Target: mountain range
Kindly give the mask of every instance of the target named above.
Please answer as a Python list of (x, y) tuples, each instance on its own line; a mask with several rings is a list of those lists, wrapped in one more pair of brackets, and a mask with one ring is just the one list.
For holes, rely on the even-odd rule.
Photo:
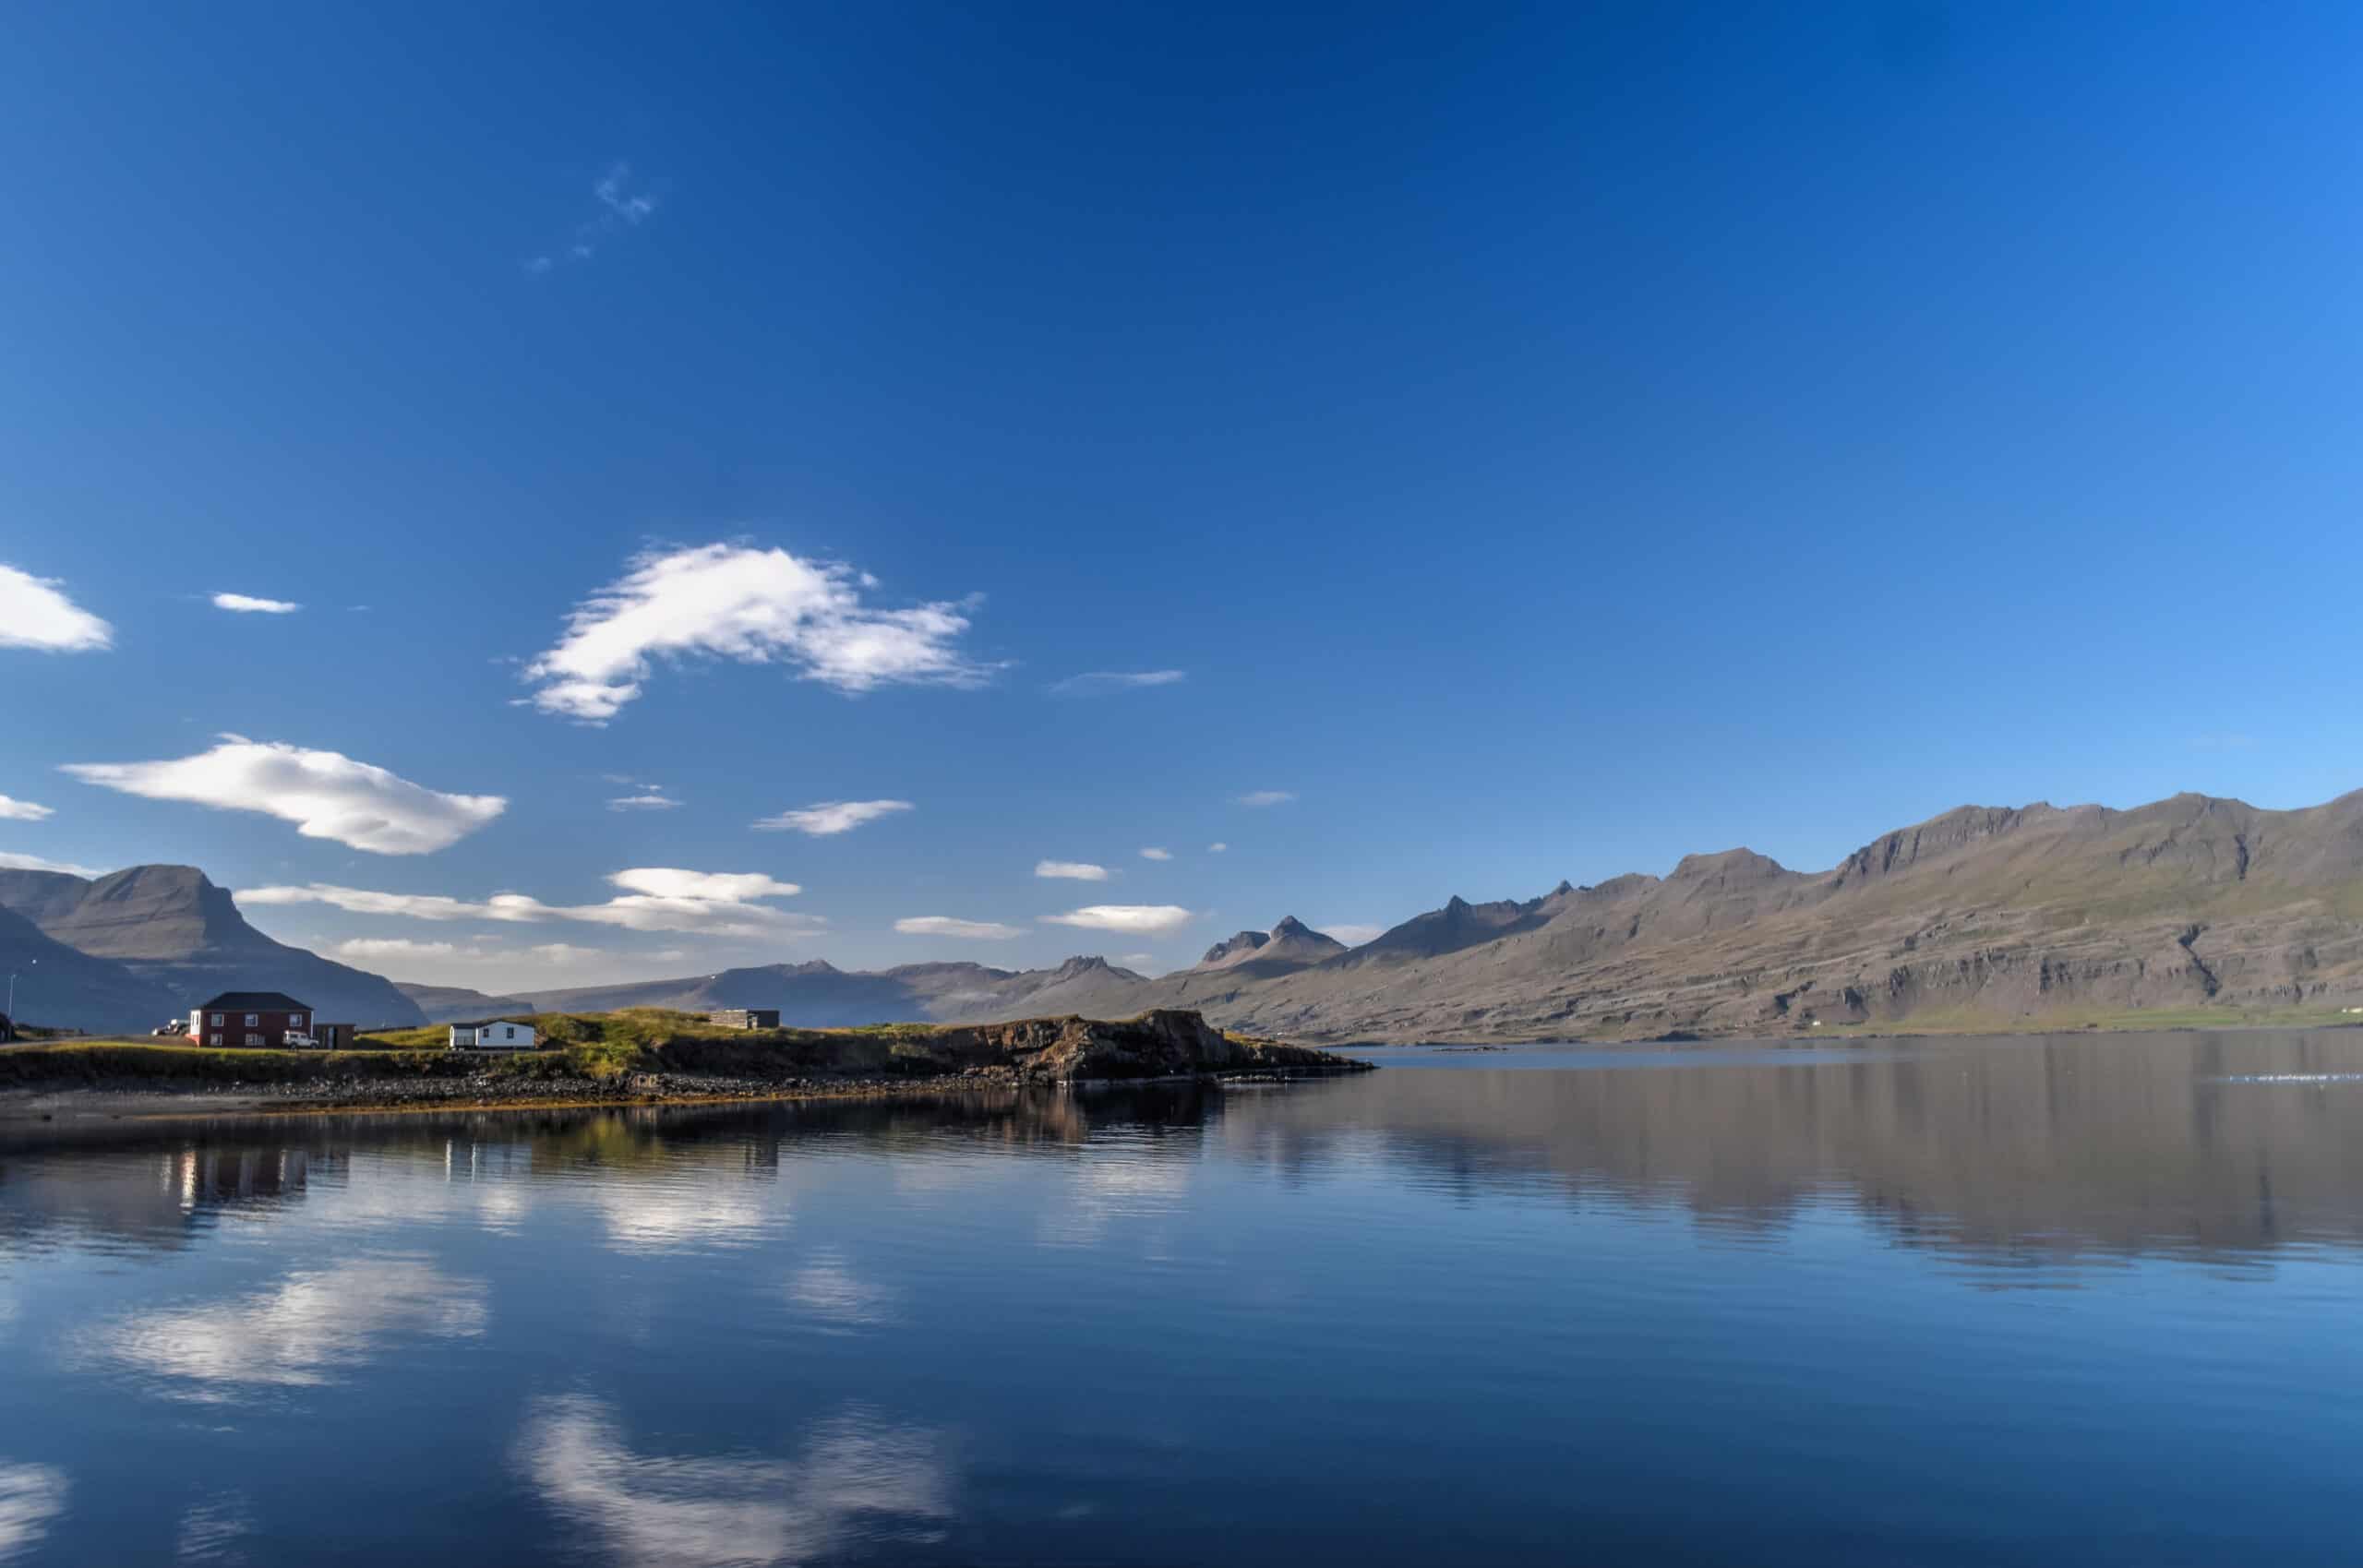
[(308, 1002), (322, 1019), (371, 1026), (424, 1023), (425, 1012), (389, 980), (276, 941), (247, 924), (229, 893), (194, 868), (150, 864), (91, 879), (59, 872), (0, 868), (0, 968), (18, 975), (19, 1011), (28, 1022), (110, 1033), (146, 1032), (224, 990), (281, 990)]
[(824, 1026), (895, 1020), (980, 1021), (1070, 1012), (1116, 1017), (1155, 1007), (1191, 1007), (1227, 1025), (1303, 1040), (1501, 1040), (1797, 1032), (1828, 1023), (2009, 1028), (2158, 1008), (2363, 1003), (2363, 791), (2318, 807), (2281, 812), (2192, 794), (2123, 811), (2098, 807), (1963, 808), (1876, 838), (1827, 871), (1798, 872), (1744, 848), (1685, 857), (1665, 877), (1632, 873), (1582, 888), (1565, 881), (1533, 899), (1473, 903), (1456, 897), (1352, 949), (1291, 918), (1217, 942), (1191, 968), (1154, 978), (1086, 956), (1040, 971), (930, 962), (865, 973), (813, 962), (735, 968), (706, 976), (495, 996), (449, 987), (397, 986), (272, 941), (245, 924), (229, 894), (187, 868), (141, 867), (93, 881), (50, 873), (0, 871), (0, 963), (39, 943), (66, 992), (28, 1017), (110, 1028), (153, 1014), (159, 999), (234, 985), (294, 990), (328, 1016), (386, 1023), (532, 1010), (596, 1011), (639, 1005), (779, 1008), (787, 1023)]

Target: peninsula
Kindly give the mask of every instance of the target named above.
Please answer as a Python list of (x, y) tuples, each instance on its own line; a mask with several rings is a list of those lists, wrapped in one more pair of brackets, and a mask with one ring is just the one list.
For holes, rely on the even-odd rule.
[(352, 1050), (231, 1049), (138, 1039), (74, 1039), (0, 1048), (0, 1096), (26, 1108), (174, 1109), (176, 1099), (207, 1096), (220, 1108), (278, 1110), (539, 1107), (856, 1096), (1126, 1082), (1259, 1080), (1371, 1071), (1372, 1064), (1351, 1057), (1215, 1029), (1194, 1011), (1161, 1010), (1114, 1022), (1070, 1016), (972, 1025), (893, 1024), (845, 1029), (734, 1029), (675, 1011), (638, 1009), (602, 1014), (538, 1014), (530, 1019), (546, 1048), (510, 1053), (449, 1049), (443, 1028), (415, 1028), (366, 1035)]

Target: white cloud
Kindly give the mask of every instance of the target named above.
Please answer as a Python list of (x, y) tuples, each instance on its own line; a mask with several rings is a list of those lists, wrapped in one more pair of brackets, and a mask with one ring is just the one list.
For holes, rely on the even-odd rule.
[(646, 868), (616, 872), (607, 879), (611, 884), (630, 892), (664, 898), (738, 902), (753, 899), (795, 896), (802, 892), (800, 885), (780, 881), (762, 873), (708, 873), (672, 868)]
[(447, 961), (474, 956), (478, 951), (448, 941), (420, 941), (408, 939), (353, 939), (331, 945), (327, 951), (343, 962), (365, 964), (376, 963), (411, 963), (431, 961)]
[(593, 964), (612, 965), (619, 956), (609, 951), (560, 942), (544, 943), (520, 948), (461, 941), (422, 940), (401, 938), (356, 938), (334, 944), (324, 950), (342, 962), (377, 970), (400, 969), (403, 979), (435, 982), (440, 976), (462, 974), (481, 979), (480, 971), (497, 969), (518, 974), (551, 968), (580, 968)]
[(43, 820), (54, 815), (53, 808), (30, 802), (16, 800), (5, 795), (0, 795), (0, 820), (34, 821)]
[(301, 609), (301, 604), (294, 602), (252, 596), (241, 593), (222, 592), (212, 594), (210, 601), (215, 607), (230, 612), (277, 615), (292, 614)]
[(469, 902), (439, 895), (390, 893), (319, 883), (298, 886), (269, 886), (237, 891), (235, 900), (248, 907), (324, 904), (354, 913), (390, 916), (435, 921), (532, 917), (499, 914), (491, 904)]
[(336, 752), (246, 740), (231, 735), (210, 750), (176, 760), (115, 764), (67, 764), (63, 771), (88, 783), (143, 797), (189, 802), (214, 808), (255, 811), (295, 823), (300, 834), (380, 855), (425, 854), (442, 849), (489, 823), (506, 808), (505, 797), (438, 793)]
[(1387, 928), (1379, 925), (1356, 923), (1323, 923), (1315, 928), (1349, 947), (1361, 946), (1383, 934)]
[(836, 835), (888, 815), (915, 809), (913, 803), (894, 798), (862, 801), (832, 801), (787, 810), (750, 824), (756, 831), (796, 831), (813, 836)]
[(54, 861), (33, 856), (10, 852), (0, 852), (0, 869), (14, 869), (54, 872), (86, 878), (94, 878), (106, 874), (102, 869), (68, 862)]
[(1226, 842), (1215, 842), (1208, 844), (1207, 848), (1209, 853), (1217, 854), (1226, 853), (1229, 847)]
[(1109, 879), (1110, 873), (1106, 868), (1091, 863), (1045, 860), (1037, 863), (1033, 875), (1038, 879), (1103, 881)]
[(51, 1466), (0, 1462), (0, 1562), (11, 1562), (32, 1549), (44, 1537), (49, 1522), (64, 1511), (69, 1489), (66, 1473)]
[(76, 652), (102, 650), (111, 647), (113, 629), (105, 621), (81, 609), (61, 592), (59, 580), (40, 580), (14, 568), (0, 564), (0, 647), (21, 647), (51, 652)]
[(558, 265), (588, 261), (606, 240), (626, 229), (637, 227), (655, 213), (658, 204), (654, 193), (635, 182), (630, 165), (621, 161), (612, 163), (593, 186), (592, 194), (600, 209), (592, 218), (576, 226), (569, 239), (550, 251), (529, 257), (522, 265), (528, 275), (544, 276)]
[(1070, 676), (1054, 683), (1048, 688), (1052, 694), (1065, 696), (1088, 696), (1174, 684), (1186, 679), (1186, 672), (1176, 668), (1138, 672), (1091, 672)]
[(874, 609), (860, 595), (875, 581), (843, 563), (799, 558), (782, 549), (762, 550), (717, 544), (638, 557), (621, 580), (596, 592), (570, 616), (565, 636), (526, 667), (526, 678), (540, 684), (531, 701), (543, 712), (602, 724), (641, 694), (654, 659), (703, 655), (749, 664), (786, 663), (805, 678), (852, 695), (889, 684), (980, 685), (990, 672), (963, 656), (953, 644), (970, 624), (960, 605), (937, 602), (902, 609)]
[(608, 809), (617, 811), (673, 809), (684, 805), (682, 801), (670, 797), (664, 793), (661, 786), (651, 786), (642, 794), (608, 799), (607, 803)]
[(1158, 862), (1170, 861), (1173, 856), (1169, 850), (1158, 847), (1144, 847), (1139, 852), (1142, 858)]
[(937, 1435), (918, 1428), (891, 1426), (856, 1408), (817, 1427), (794, 1461), (736, 1455), (692, 1456), (646, 1453), (627, 1446), (608, 1407), (580, 1394), (539, 1402), (517, 1443), (518, 1461), (549, 1510), (582, 1534), (599, 1555), (643, 1568), (713, 1568), (799, 1563), (838, 1557), (856, 1546), (906, 1539), (935, 1540), (955, 1510), (947, 1444)]
[(1026, 934), (1024, 928), (998, 923), (975, 921), (946, 916), (930, 916), (896, 919), (894, 929), (906, 935), (994, 940), (1015, 939)]
[(618, 162), (611, 166), (594, 188), (594, 197), (607, 211), (624, 224), (635, 226), (655, 212), (656, 204), (653, 197), (643, 192), (634, 193), (628, 188), (631, 182), (631, 170), (628, 163)]
[(439, 895), (390, 893), (322, 883), (242, 890), (234, 896), (249, 907), (321, 904), (356, 913), (439, 921), (472, 920), (526, 923), (555, 920), (598, 924), (642, 931), (674, 931), (726, 937), (788, 939), (825, 927), (822, 917), (786, 912), (754, 901), (794, 896), (801, 888), (761, 874), (708, 873), (672, 868), (644, 868), (616, 872), (606, 880), (624, 892), (601, 904), (553, 905), (524, 894), (503, 892), (479, 903)]
[(1083, 907), (1062, 914), (1038, 917), (1046, 923), (1138, 935), (1162, 935), (1177, 930), (1195, 917), (1189, 909), (1170, 905), (1098, 905)]
[(1151, 967), (1157, 963), (1156, 955), (1146, 952), (1136, 952), (1119, 956), (1115, 962), (1121, 966), (1133, 968), (1145, 969)]
[(1236, 797), (1236, 804), (1251, 808), (1267, 808), (1293, 802), (1297, 797), (1295, 792), (1267, 789), (1245, 793)]

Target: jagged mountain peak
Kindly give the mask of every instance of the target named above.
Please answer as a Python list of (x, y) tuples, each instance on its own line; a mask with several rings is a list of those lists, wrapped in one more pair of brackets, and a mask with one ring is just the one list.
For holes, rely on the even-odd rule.
[(1264, 947), (1271, 939), (1263, 931), (1242, 930), (1209, 948), (1201, 960), (1201, 964), (1213, 965), (1244, 952), (1252, 952)]

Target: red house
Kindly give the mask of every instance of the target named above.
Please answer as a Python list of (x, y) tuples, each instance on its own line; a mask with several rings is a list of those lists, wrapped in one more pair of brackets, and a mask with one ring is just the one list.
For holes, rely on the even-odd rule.
[(290, 1032), (307, 1033), (315, 1016), (308, 1005), (280, 992), (227, 992), (215, 997), (191, 1015), (187, 1037), (195, 1044), (210, 1047), (280, 1047)]

